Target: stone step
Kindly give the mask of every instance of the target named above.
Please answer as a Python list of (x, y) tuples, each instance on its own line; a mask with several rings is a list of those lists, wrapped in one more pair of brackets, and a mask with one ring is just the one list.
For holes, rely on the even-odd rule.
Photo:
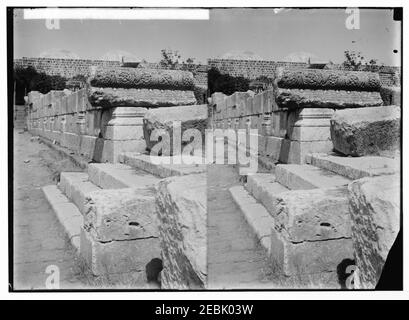
[(202, 163), (204, 164), (195, 164), (196, 163), (189, 164), (185, 163), (179, 164), (174, 163), (175, 156), (162, 156), (164, 157), (145, 155), (147, 154), (133, 153), (124, 153), (119, 157), (119, 161), (124, 164), (128, 165), (136, 169), (142, 170), (149, 173), (161, 178), (165, 178), (173, 176), (178, 176), (197, 173), (202, 173), (206, 171), (206, 166), (203, 159), (201, 158), (191, 156), (187, 159), (191, 161), (191, 162)]
[(378, 156), (351, 157), (323, 154), (311, 154), (306, 157), (306, 162), (312, 165), (338, 174), (348, 178), (354, 180), (369, 176), (374, 176), (394, 174), (400, 172), (400, 159), (395, 159)]
[(61, 172), (60, 179), (59, 188), (67, 197), (70, 200), (78, 207), (79, 211), (83, 214), (85, 213), (85, 207), (86, 199), (87, 195), (94, 191), (102, 190), (102, 189), (90, 181), (87, 173), (81, 172)]
[(266, 250), (268, 254), (270, 254), (271, 240), (270, 238), (271, 234), (271, 230), (274, 226), (274, 220), (264, 206), (258, 202), (249, 193), (243, 186), (234, 186), (229, 189), (231, 195), (237, 205), (240, 209), (245, 218), (245, 219), (256, 235), (257, 239), (260, 243)]
[(160, 179), (142, 170), (136, 170), (130, 166), (119, 163), (114, 164), (106, 163), (93, 163), (88, 165), (88, 169), (89, 181), (103, 189), (116, 189), (132, 187), (133, 188), (144, 188), (153, 187)]
[(290, 191), (289, 189), (277, 182), (274, 174), (268, 173), (258, 173), (258, 174), (247, 175), (247, 182), (245, 186), (247, 190), (255, 199), (263, 204), (267, 209), (271, 207), (273, 202), (273, 197), (282, 192)]
[(301, 165), (295, 164), (281, 164), (276, 166), (275, 173), (277, 183), (278, 182), (284, 186), (292, 190), (302, 190), (318, 188), (328, 188), (346, 185), (352, 180), (330, 171), (306, 164)]
[(81, 213), (78, 209), (76, 205), (70, 201), (56, 185), (49, 185), (42, 188), (42, 189), (45, 196), (56, 215), (59, 221), (65, 230), (71, 242), (75, 249), (79, 252), (80, 250), (80, 235), (81, 227), (83, 223), (83, 217)]
[[(241, 185), (230, 188), (231, 195), (257, 236), (262, 246), (267, 250), (271, 265), (275, 267), (274, 271), (277, 276), (293, 277), (296, 282), (305, 277), (309, 279), (315, 275), (319, 280), (316, 285), (322, 288), (338, 288), (337, 272), (339, 264), (345, 260), (353, 258), (353, 252), (350, 227), (349, 204), (347, 186), (341, 186), (327, 189), (319, 188), (308, 190), (291, 190), (287, 191), (275, 184), (276, 191), (271, 190), (269, 208), (265, 207), (253, 197)], [(254, 188), (250, 185), (263, 180), (268, 184), (273, 184), (273, 176), (265, 176), (248, 181), (248, 189)]]

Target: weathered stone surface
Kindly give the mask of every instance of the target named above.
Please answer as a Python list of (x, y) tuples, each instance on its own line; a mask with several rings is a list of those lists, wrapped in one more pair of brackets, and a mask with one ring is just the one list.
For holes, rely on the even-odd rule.
[(289, 191), (277, 194), (273, 199), (271, 207), (267, 208), (275, 220), (275, 225), (272, 229), (271, 242), (271, 261), (280, 268), (285, 275), (312, 274), (331, 272), (336, 272), (338, 265), (345, 259), (353, 259), (349, 210), (348, 191), (346, 187), (338, 187), (336, 188)]
[(329, 188), (338, 186), (347, 185), (350, 181), (349, 179), (332, 172), (306, 164), (301, 165), (297, 164), (278, 164), (275, 169), (276, 181), (292, 190), (323, 188)]
[(378, 73), (370, 72), (353, 71), (333, 70), (309, 69), (300, 69), (296, 70), (282, 69), (277, 69), (276, 82), (278, 87), (285, 88), (314, 89), (339, 90), (354, 91), (379, 91), (380, 87), (380, 79)]
[[(189, 156), (184, 156), (181, 162), (180, 156), (157, 156), (142, 154), (137, 154), (129, 152), (121, 155), (120, 161), (138, 170), (143, 170), (144, 172), (148, 172), (156, 177), (165, 178), (173, 176), (187, 175), (189, 174), (202, 173), (206, 171), (205, 159), (201, 157)], [(182, 161), (187, 161), (190, 163), (185, 163)]]
[(346, 155), (356, 156), (373, 155), (381, 155), (388, 151), (394, 151), (400, 148), (400, 108), (396, 106), (384, 106), (373, 108), (363, 108), (352, 110), (337, 110), (331, 120), (331, 136), (334, 149)]
[(94, 191), (86, 195), (84, 210), (84, 229), (91, 234), (94, 240), (101, 242), (106, 242), (124, 240), (131, 240), (151, 238), (158, 238), (156, 214), (155, 216), (155, 204), (152, 190), (148, 189), (132, 188), (126, 188), (124, 189), (102, 190)]
[[(207, 126), (208, 118), (208, 112), (207, 105), (195, 105), (193, 106), (183, 106), (168, 108), (163, 108), (150, 110), (145, 114), (143, 123), (144, 135), (148, 151), (158, 142), (156, 140), (152, 141), (150, 138), (153, 131), (157, 129), (165, 130), (169, 134), (171, 145), (170, 154), (179, 153), (173, 147), (173, 127), (175, 121), (181, 121), (181, 133), (180, 140), (182, 137), (184, 132), (189, 129), (197, 129), (201, 133), (202, 143), (203, 145), (205, 142), (205, 130)], [(191, 142), (184, 142), (181, 144), (187, 144)]]
[(368, 289), (374, 289), (381, 275), (386, 259), (400, 229), (400, 182), (399, 175), (389, 175), (377, 177), (360, 179), (353, 182), (349, 185), (350, 207), (350, 212), (352, 220), (352, 236), (355, 254), (356, 263), (358, 270), (358, 280), (357, 288)]
[(107, 88), (109, 87), (103, 88), (91, 87), (89, 93), (89, 101), (93, 106), (108, 107), (128, 106), (129, 107), (165, 107), (183, 105), (191, 105), (197, 103), (193, 91), (173, 90), (147, 89), (139, 89)]
[(294, 88), (296, 89), (281, 88), (277, 88), (276, 93), (276, 101), (280, 108), (331, 108), (335, 109), (356, 108), (379, 106), (383, 105), (383, 102), (379, 92), (375, 91), (371, 92), (365, 91), (341, 91), (317, 89), (317, 90)]
[(104, 276), (118, 282), (119, 279), (123, 279), (128, 286), (130, 285), (134, 288), (143, 288), (147, 282), (145, 270), (147, 265), (152, 259), (160, 257), (159, 240), (155, 238), (150, 237), (126, 241), (119, 241), (101, 242), (94, 239), (90, 233), (81, 228), (80, 237), (80, 253), (90, 268), (92, 273), (97, 276)]
[(187, 71), (139, 68), (98, 68), (91, 79), (91, 85), (98, 87), (125, 88), (137, 88), (160, 89), (189, 90), (194, 90), (194, 83), (193, 74)]
[(317, 241), (351, 237), (348, 195), (347, 187), (336, 187), (327, 189), (295, 190), (294, 191), (282, 192), (276, 195), (271, 208), (267, 208), (273, 216), (276, 221), (276, 227), (287, 240), (294, 243), (309, 241)]
[(384, 105), (401, 105), (401, 88), (399, 87), (381, 87), (380, 92)]
[(393, 174), (400, 172), (400, 159), (398, 158), (393, 159), (385, 157), (374, 156), (356, 157), (349, 157), (324, 154), (313, 154), (306, 157), (309, 159), (306, 162), (320, 168), (331, 171), (348, 178), (354, 180), (369, 176), (375, 176)]
[(206, 230), (207, 226), (206, 191), (206, 174), (194, 174), (181, 177), (173, 177), (161, 181), (158, 188), (156, 198), (157, 208), (157, 212), (159, 219), (159, 235), (162, 253), (163, 267), (161, 274), (162, 288), (171, 289), (195, 289), (205, 288), (207, 281), (207, 235)]

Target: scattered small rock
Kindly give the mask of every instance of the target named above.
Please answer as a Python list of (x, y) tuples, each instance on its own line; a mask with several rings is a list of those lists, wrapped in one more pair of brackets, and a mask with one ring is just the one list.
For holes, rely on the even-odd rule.
[(28, 159), (24, 160), (24, 163), (29, 163), (30, 161), (31, 160)]

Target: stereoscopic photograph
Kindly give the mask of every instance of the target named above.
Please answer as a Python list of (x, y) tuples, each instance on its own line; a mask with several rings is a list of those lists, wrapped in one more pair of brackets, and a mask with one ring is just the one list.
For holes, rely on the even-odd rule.
[(13, 186), (9, 220), (12, 232), (10, 247), (10, 291), (79, 290), (218, 290), (403, 290), (401, 186), (401, 146), (402, 8), (211, 8), (82, 8), (8, 7), (7, 11), (9, 46), (9, 114), (9, 139), (13, 152), (10, 177)]

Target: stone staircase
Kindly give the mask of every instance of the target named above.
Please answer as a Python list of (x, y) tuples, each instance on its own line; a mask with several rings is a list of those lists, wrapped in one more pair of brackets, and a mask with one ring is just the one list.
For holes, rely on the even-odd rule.
[(97, 276), (102, 275), (107, 276), (115, 282), (125, 281), (134, 287), (146, 284), (145, 273), (145, 267), (152, 259), (161, 258), (155, 208), (155, 189), (160, 181), (164, 178), (203, 172), (206, 166), (186, 165), (167, 165), (163, 157), (154, 161), (147, 155), (136, 153), (127, 153), (120, 156), (121, 163), (90, 163), (86, 172), (61, 172), (59, 185), (44, 186), (43, 191), (46, 197), (66, 231), (71, 242), (90, 267), (93, 274)]
[(363, 177), (397, 173), (399, 169), (399, 162), (394, 159), (372, 156), (355, 158), (339, 156), (335, 154), (309, 154), (306, 159), (306, 164), (278, 164), (274, 173), (263, 173), (248, 175), (246, 186), (235, 186), (230, 189), (231, 194), (262, 245), (265, 249), (275, 270), (280, 272), (284, 278), (289, 279), (290, 287), (338, 288), (343, 286), (342, 279), (345, 279), (345, 269), (347, 264), (353, 264), (353, 254), (350, 225), (348, 190), (347, 185), (354, 180)]
[[(154, 219), (154, 186), (161, 179), (145, 171), (123, 164), (114, 164), (90, 163), (86, 172), (62, 172), (58, 186), (52, 185), (43, 188), (45, 195), (67, 233), (73, 245), (88, 264), (93, 274), (97, 276), (101, 275), (108, 276), (111, 281), (121, 281), (127, 278), (126, 283), (140, 285), (144, 283), (145, 265), (155, 258), (160, 258), (159, 242)], [(131, 250), (139, 252), (139, 256), (125, 254)], [(146, 247), (142, 253), (140, 247)], [(113, 263), (109, 263), (110, 260), (117, 260)]]

